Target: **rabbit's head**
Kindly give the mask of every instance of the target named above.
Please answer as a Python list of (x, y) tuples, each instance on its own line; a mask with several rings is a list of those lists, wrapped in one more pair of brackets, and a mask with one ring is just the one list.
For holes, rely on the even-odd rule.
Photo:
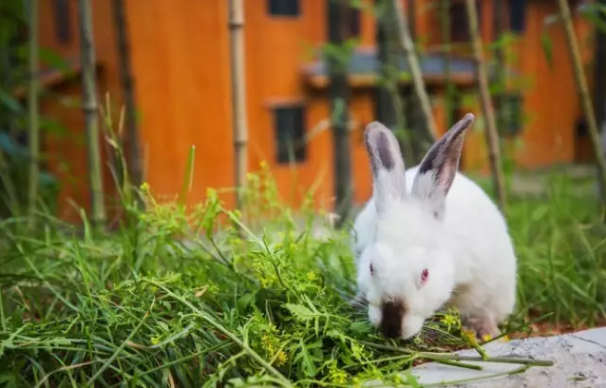
[(474, 116), (467, 114), (436, 142), (429, 150), (419, 165), (410, 192), (407, 187), (404, 163), (397, 140), (389, 129), (377, 122), (370, 123), (365, 130), (365, 140), (373, 175), (373, 198), (376, 214), (376, 227), (372, 240), (360, 254), (358, 266), (358, 286), (368, 302), (368, 313), (370, 321), (387, 337), (410, 338), (419, 332), (425, 320), (433, 315), (451, 296), (454, 286), (454, 265), (451, 236), (446, 236), (443, 231), (445, 211), (445, 200), (457, 172), (464, 139), (465, 131), (473, 124)]

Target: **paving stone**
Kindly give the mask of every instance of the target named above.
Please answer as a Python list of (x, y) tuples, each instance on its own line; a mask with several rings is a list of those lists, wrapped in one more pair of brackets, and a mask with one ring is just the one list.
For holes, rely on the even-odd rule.
[[(444, 386), (483, 388), (501, 387), (505, 388), (532, 387), (547, 387), (551, 388), (568, 387), (606, 387), (606, 328), (597, 328), (576, 333), (549, 337), (536, 337), (511, 341), (507, 343), (493, 342), (484, 348), (490, 356), (503, 356), (550, 360), (554, 362), (554, 367), (533, 367), (520, 374), (506, 375), (521, 366), (510, 364), (473, 362), (484, 367), (482, 372), (435, 363), (424, 364), (413, 368), (413, 373), (421, 384), (438, 384), (444, 382)], [(466, 350), (457, 353), (464, 356), (477, 355), (476, 350)]]
[[(415, 367), (412, 371), (422, 385), (443, 386), (466, 388), (556, 388), (562, 387), (585, 388), (591, 387), (606, 388), (606, 328), (597, 328), (576, 333), (549, 337), (536, 337), (505, 342), (493, 342), (484, 347), (489, 356), (511, 357), (550, 360), (554, 362), (554, 366), (546, 367), (533, 366), (522, 373), (511, 375), (520, 365), (500, 363), (472, 362), (466, 363), (483, 366), (483, 370), (479, 371), (432, 362)], [(455, 353), (463, 356), (479, 356), (475, 350), (471, 349)]]

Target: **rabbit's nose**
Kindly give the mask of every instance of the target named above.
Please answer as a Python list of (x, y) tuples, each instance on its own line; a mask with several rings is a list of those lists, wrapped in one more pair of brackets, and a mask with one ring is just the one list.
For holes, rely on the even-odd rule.
[(388, 301), (382, 303), (382, 317), (379, 328), (383, 335), (389, 338), (399, 338), (402, 334), (402, 321), (405, 311), (404, 304), (398, 300)]

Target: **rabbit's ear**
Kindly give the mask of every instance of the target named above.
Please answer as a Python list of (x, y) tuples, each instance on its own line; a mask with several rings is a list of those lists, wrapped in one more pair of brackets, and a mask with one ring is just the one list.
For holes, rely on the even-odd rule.
[(429, 150), (420, 164), (412, 186), (412, 195), (423, 200), (429, 201), (431, 209), (437, 218), (441, 218), (443, 214), (445, 198), (452, 184), (458, 169), (461, 154), (464, 141), (464, 134), (474, 121), (474, 116), (471, 114), (467, 114), (439, 139)]
[(391, 131), (381, 123), (375, 121), (367, 125), (365, 132), (365, 142), (371, 165), (373, 176), (373, 188), (375, 196), (375, 205), (378, 213), (384, 212), (392, 201), (397, 201), (406, 198), (406, 183), (403, 158), (401, 154), (399, 145), (395, 137)]

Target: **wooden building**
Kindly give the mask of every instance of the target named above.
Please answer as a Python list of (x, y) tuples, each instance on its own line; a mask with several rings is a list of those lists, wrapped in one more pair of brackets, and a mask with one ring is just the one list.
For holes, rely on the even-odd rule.
[[(197, 146), (190, 203), (203, 201), (208, 187), (233, 187), (233, 161), (228, 14), (228, 2), (224, 0), (125, 0), (131, 61), (146, 181), (156, 194), (174, 196), (180, 189), (184, 178), (190, 145)], [(326, 124), (329, 117), (328, 82), (325, 65), (319, 58), (320, 47), (327, 41), (327, 0), (246, 0), (245, 7), (246, 90), (249, 136), (249, 167), (254, 171), (263, 160), (270, 166), (284, 198), (297, 202), (302, 192), (318, 185), (314, 197), (318, 205), (332, 207), (333, 185), (331, 134)], [(520, 38), (506, 50), (513, 58), (509, 63), (512, 73), (523, 79), (525, 88), (517, 96), (529, 118), (510, 122), (511, 137), (521, 139), (524, 147), (515, 149), (513, 156), (518, 168), (536, 168), (586, 159), (586, 139), (576, 133), (582, 113), (575, 89), (562, 24), (546, 26), (545, 20), (557, 12), (556, 1), (508, 0), (503, 13), (505, 28), (515, 27)], [(78, 74), (79, 43), (76, 0), (48, 0), (41, 2), (40, 39), (43, 46), (55, 50), (74, 64), (67, 75), (50, 72), (45, 82), (53, 92), (43, 103), (44, 112), (53, 114), (67, 127), (69, 136), (47, 135), (45, 144), (55, 171), (63, 183), (60, 199), (65, 219), (75, 220), (78, 214), (65, 202), (69, 199), (88, 207), (87, 181), (82, 112), (78, 106), (56, 97), (78, 97), (81, 89)], [(352, 8), (348, 32), (360, 41), (350, 65), (349, 80), (352, 90), (349, 106), (352, 121), (350, 138), (356, 203), (361, 203), (371, 195), (371, 177), (362, 137), (365, 125), (375, 119), (376, 69), (375, 22), (372, 13)], [(440, 131), (444, 130), (444, 66), (438, 9), (434, 0), (402, 0), (412, 13), (415, 37), (423, 48), (422, 67)], [(122, 101), (111, 0), (92, 0), (98, 71), (98, 89), (101, 99), (109, 92), (115, 118)], [(470, 96), (454, 115), (457, 119), (467, 111), (480, 112), (474, 89), (473, 61), (463, 54), (454, 58), (452, 78), (461, 89), (469, 91)], [(488, 170), (480, 117), (473, 132), (468, 136), (463, 157), (463, 170)], [(451, 5), (451, 35), (455, 43), (464, 43), (468, 38), (464, 1), (452, 0)], [(494, 41), (494, 0), (478, 0), (481, 32), (484, 42)], [(294, 165), (285, 155), (286, 139), (309, 137), (306, 146), (296, 153)], [(588, 24), (575, 15), (575, 27), (581, 41), (592, 34)], [(541, 48), (542, 33), (551, 39), (553, 67)], [(105, 183), (110, 199), (113, 192), (111, 174), (106, 170)], [(584, 45), (584, 59), (589, 63), (591, 47)], [(372, 0), (361, 2), (372, 6)]]

